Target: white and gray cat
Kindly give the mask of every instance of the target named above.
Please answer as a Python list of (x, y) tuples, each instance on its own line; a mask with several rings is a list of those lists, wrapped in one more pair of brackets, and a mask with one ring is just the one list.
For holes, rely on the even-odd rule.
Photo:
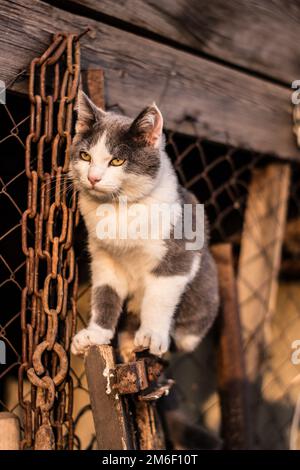
[[(126, 301), (128, 315), (135, 315), (139, 320), (139, 327), (135, 333), (134, 342), (135, 347), (148, 347), (151, 353), (160, 355), (168, 351), (171, 336), (179, 350), (192, 351), (206, 334), (215, 319), (219, 303), (216, 267), (207, 245), (207, 228), (205, 227), (205, 245), (199, 250), (186, 250), (186, 240), (173, 237), (153, 239), (131, 238), (122, 237), (99, 239), (97, 235), (97, 224), (99, 220), (99, 208), (108, 203), (114, 206), (115, 212), (111, 223), (118, 225), (128, 216), (119, 212), (128, 211), (137, 203), (149, 207), (154, 204), (165, 203), (172, 208), (172, 223), (182, 212), (183, 205), (187, 203), (195, 205), (197, 201), (195, 197), (180, 186), (171, 163), (164, 149), (163, 120), (161, 113), (155, 104), (148, 107), (134, 120), (97, 108), (83, 92), (79, 90), (77, 110), (78, 115), (72, 151), (71, 174), (79, 194), (79, 206), (88, 231), (88, 242), (91, 259), (92, 288), (91, 297), (91, 317), (88, 327), (78, 332), (72, 341), (72, 353), (83, 354), (91, 345), (109, 344), (115, 334), (121, 312)], [(127, 207), (120, 204), (121, 197), (127, 197)]]

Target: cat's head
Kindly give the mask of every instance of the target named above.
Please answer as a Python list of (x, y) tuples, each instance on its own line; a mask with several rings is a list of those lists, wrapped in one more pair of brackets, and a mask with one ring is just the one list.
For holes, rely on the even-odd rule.
[(71, 172), (78, 190), (90, 195), (94, 198), (105, 199), (110, 199), (120, 195), (125, 196), (130, 200), (137, 200), (150, 192), (156, 183), (161, 163), (161, 151), (164, 141), (162, 132), (163, 120), (161, 113), (155, 104), (144, 109), (135, 120), (100, 109), (80, 90), (78, 95), (77, 108), (76, 134), (74, 138), (72, 147)]

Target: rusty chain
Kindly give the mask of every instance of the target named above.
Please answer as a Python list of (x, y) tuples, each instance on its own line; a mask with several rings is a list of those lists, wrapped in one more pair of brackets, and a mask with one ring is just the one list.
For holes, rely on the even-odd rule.
[[(73, 448), (72, 392), (73, 386), (69, 370), (69, 357), (70, 339), (74, 333), (76, 320), (76, 300), (78, 280), (77, 268), (73, 245), (73, 233), (79, 219), (76, 194), (67, 177), (69, 164), (73, 125), (73, 114), (80, 73), (80, 48), (78, 38), (75, 34), (60, 34), (55, 35), (52, 43), (42, 56), (33, 60), (30, 65), (29, 92), (31, 107), (30, 130), (26, 140), (25, 159), (25, 167), (28, 180), (28, 204), (22, 218), (22, 248), (26, 258), (26, 284), (22, 293), (21, 323), (22, 333), (22, 364), (19, 370), (19, 400), (24, 412), (24, 437), (21, 448), (52, 449)], [(30, 400), (24, 398), (25, 383), (28, 378), (31, 389)], [(28, 233), (34, 234), (29, 242)]]

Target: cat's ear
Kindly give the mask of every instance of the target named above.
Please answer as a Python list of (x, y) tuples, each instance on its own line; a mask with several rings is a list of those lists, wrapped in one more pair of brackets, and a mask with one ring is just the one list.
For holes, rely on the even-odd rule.
[(75, 109), (77, 110), (77, 119), (75, 128), (76, 132), (83, 132), (91, 128), (96, 122), (101, 120), (105, 113), (102, 109), (98, 108), (87, 95), (83, 92), (81, 88), (79, 88), (78, 92), (76, 105)]
[(157, 148), (160, 144), (162, 135), (163, 125), (163, 118), (161, 112), (154, 102), (151, 106), (149, 106), (142, 111), (133, 122), (130, 128), (130, 132), (133, 138), (138, 141)]

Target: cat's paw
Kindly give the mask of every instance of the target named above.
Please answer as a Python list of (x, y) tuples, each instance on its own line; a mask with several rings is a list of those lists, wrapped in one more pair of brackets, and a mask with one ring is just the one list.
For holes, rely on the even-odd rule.
[(108, 329), (101, 328), (100, 326), (89, 326), (89, 327), (78, 332), (74, 337), (72, 341), (71, 348), (71, 352), (75, 355), (83, 355), (86, 353), (90, 346), (94, 345), (98, 345), (109, 344), (113, 336), (112, 330)]
[(136, 347), (142, 347), (149, 348), (151, 354), (155, 355), (160, 356), (168, 351), (169, 345), (169, 335), (164, 332), (155, 331), (150, 328), (140, 327), (137, 331), (135, 335), (134, 343)]

